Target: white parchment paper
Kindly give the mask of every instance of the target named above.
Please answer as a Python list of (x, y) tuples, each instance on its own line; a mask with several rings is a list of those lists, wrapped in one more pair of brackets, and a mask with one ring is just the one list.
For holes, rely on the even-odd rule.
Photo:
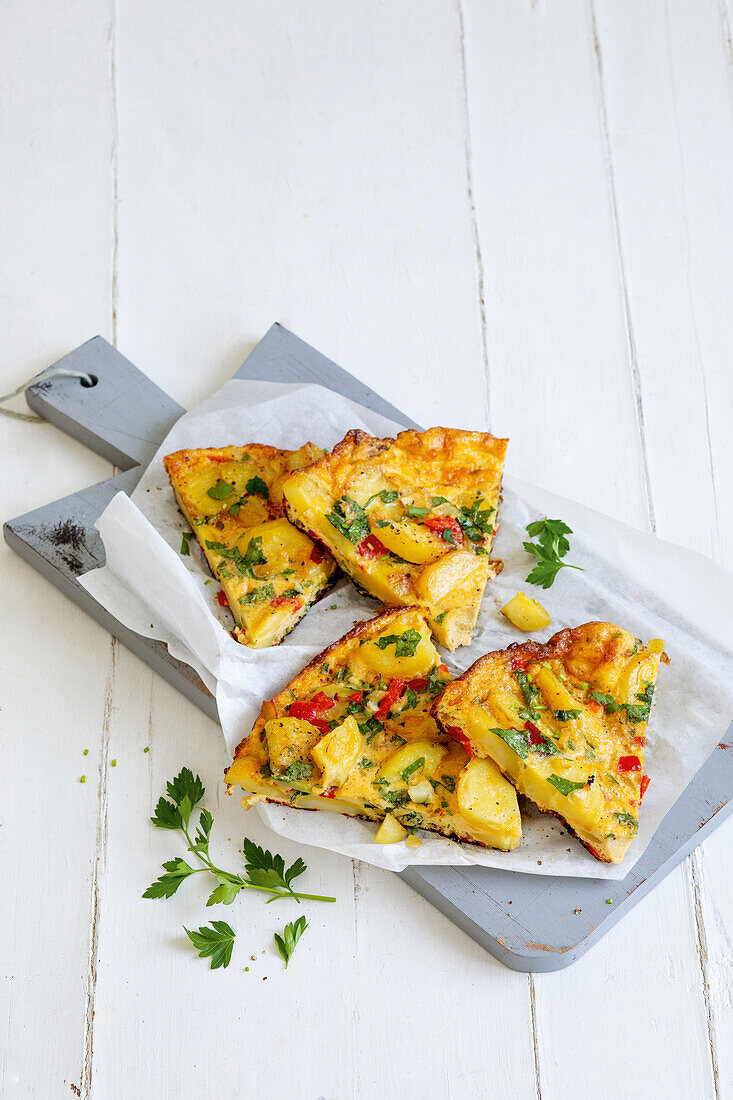
[[(659, 823), (721, 739), (733, 717), (733, 657), (724, 647), (733, 613), (733, 578), (703, 557), (670, 545), (538, 488), (506, 479), (494, 554), (505, 561), (504, 572), (488, 586), (473, 644), (443, 657), (455, 675), (484, 653), (523, 638), (498, 611), (519, 588), (539, 597), (553, 619), (542, 640), (561, 628), (597, 619), (615, 621), (643, 639), (662, 637), (672, 664), (661, 668), (647, 742), (646, 769), (652, 780), (645, 798), (639, 832), (622, 866), (599, 864), (551, 817), (531, 811), (524, 816), (524, 836), (520, 848), (508, 854), (457, 843), (421, 830), (422, 847), (374, 845), (375, 825), (337, 815), (258, 803), (257, 810), (275, 832), (306, 844), (322, 847), (392, 870), (420, 864), (482, 865), (537, 874), (622, 879), (645, 850)], [(173, 427), (130, 498), (119, 492), (97, 522), (106, 549), (106, 567), (87, 574), (80, 583), (109, 611), (135, 632), (166, 642), (172, 654), (193, 666), (216, 697), (222, 728), (230, 753), (250, 730), (263, 700), (272, 696), (323, 648), (347, 632), (356, 620), (372, 617), (379, 604), (364, 597), (345, 578), (313, 608), (279, 647), (253, 652), (230, 638), (233, 618), (216, 600), (218, 587), (194, 538), (188, 558), (180, 555), (181, 534), (189, 528), (178, 510), (162, 462), (163, 455), (182, 448), (259, 442), (295, 449), (308, 440), (330, 450), (351, 427), (379, 436), (395, 434), (400, 426), (320, 386), (233, 380)], [(568, 559), (584, 571), (562, 570), (550, 591), (535, 590), (524, 581), (533, 561), (522, 548), (527, 523), (546, 514), (566, 520), (575, 530)]]

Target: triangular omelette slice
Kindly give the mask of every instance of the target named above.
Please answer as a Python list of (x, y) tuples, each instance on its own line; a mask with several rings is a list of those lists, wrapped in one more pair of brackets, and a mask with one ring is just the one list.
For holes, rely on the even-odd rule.
[(313, 660), (282, 692), (264, 703), (251, 733), (239, 746), (225, 780), (230, 787), (239, 785), (251, 794), (241, 802), (246, 809), (260, 799), (311, 809), (325, 809), (378, 822), (391, 813), (406, 829), (425, 828), (453, 838), (507, 850), (517, 847), (522, 834), (515, 790), (490, 761), (471, 761), (462, 747), (439, 730), (429, 711), (433, 700), (450, 678), (433, 644), (424, 614), (420, 609), (390, 608), (354, 628)]
[(293, 522), (325, 545), (359, 588), (388, 604), (403, 606), (418, 604), (427, 607), (430, 627), (438, 641), (452, 650), (470, 642), (487, 580), (501, 567), (490, 559), (500, 495), (503, 463), (507, 441), (482, 433), (436, 427), (424, 432), (404, 431), (395, 438), (376, 439), (356, 430), (350, 431), (332, 453), (286, 480), (284, 490), (287, 513)]
[(522, 794), (534, 802), (541, 811), (556, 814), (599, 861), (619, 863), (637, 832), (640, 806), (649, 781), (644, 772), (644, 750), (647, 724), (664, 644), (658, 639), (645, 644), (612, 623), (593, 622), (557, 633), (545, 645), (530, 641), (485, 655), (446, 688), (432, 710), (442, 730), (458, 739), (474, 758), (491, 758)]
[(180, 509), (195, 533), (213, 573), (222, 586), (223, 596), (235, 619), (234, 638), (251, 648), (262, 648), (278, 644), (334, 580), (335, 566), (331, 557), (285, 519), (281, 485), (292, 472), (320, 458), (325, 453), (310, 442), (295, 452), (262, 445), (182, 450), (163, 458)]

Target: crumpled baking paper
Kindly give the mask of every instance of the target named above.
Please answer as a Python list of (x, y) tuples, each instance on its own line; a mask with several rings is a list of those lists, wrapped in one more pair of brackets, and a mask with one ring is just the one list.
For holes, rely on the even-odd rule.
[[(733, 578), (705, 558), (659, 540), (550, 493), (506, 477), (494, 554), (504, 560), (504, 571), (488, 586), (473, 643), (444, 658), (452, 674), (460, 673), (484, 653), (524, 638), (498, 611), (519, 588), (539, 597), (553, 619), (543, 638), (560, 629), (597, 619), (614, 621), (645, 640), (662, 637), (672, 665), (661, 668), (648, 735), (645, 769), (652, 779), (644, 801), (638, 834), (621, 866), (600, 864), (552, 817), (528, 808), (521, 847), (509, 854), (455, 842), (420, 830), (421, 848), (374, 845), (376, 825), (334, 814), (259, 803), (256, 810), (276, 833), (396, 871), (419, 864), (481, 865), (535, 874), (622, 879), (645, 850), (660, 822), (723, 736), (733, 716), (733, 656), (723, 648), (733, 614)], [(264, 699), (270, 698), (321, 650), (347, 632), (355, 621), (374, 616), (380, 604), (360, 595), (346, 577), (314, 607), (279, 647), (254, 652), (231, 639), (232, 616), (216, 602), (217, 586), (194, 537), (188, 557), (180, 554), (182, 534), (189, 527), (178, 510), (161, 458), (177, 449), (258, 442), (295, 449), (308, 440), (330, 450), (351, 427), (379, 436), (394, 435), (401, 427), (321, 386), (233, 380), (173, 426), (130, 498), (119, 492), (96, 523), (104, 542), (107, 565), (84, 576), (80, 582), (110, 613), (136, 632), (165, 642), (172, 654), (194, 667), (216, 698), (222, 728), (230, 752), (248, 734)], [(548, 515), (566, 520), (575, 531), (567, 559), (584, 571), (562, 570), (550, 591), (534, 590), (525, 579), (534, 561), (522, 548), (527, 522)]]

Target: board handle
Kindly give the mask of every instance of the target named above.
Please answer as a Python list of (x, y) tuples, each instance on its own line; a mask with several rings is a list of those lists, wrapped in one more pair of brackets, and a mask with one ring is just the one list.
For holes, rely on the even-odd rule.
[(102, 336), (96, 336), (53, 364), (54, 368), (79, 371), (88, 376), (91, 382), (75, 378), (43, 378), (26, 391), (26, 400), (33, 411), (122, 470), (148, 464), (160, 442), (185, 410), (141, 372)]

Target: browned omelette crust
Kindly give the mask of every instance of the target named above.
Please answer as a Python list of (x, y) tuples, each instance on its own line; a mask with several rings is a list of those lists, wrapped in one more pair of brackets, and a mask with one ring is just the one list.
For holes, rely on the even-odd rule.
[[(325, 545), (359, 588), (388, 604), (408, 606), (418, 603), (428, 608), (430, 625), (437, 639), (451, 649), (470, 641), (487, 578), (499, 572), (502, 563), (490, 561), (500, 497), (503, 463), (508, 441), (485, 433), (435, 427), (423, 432), (410, 429), (392, 438), (378, 439), (358, 430), (349, 431), (332, 453), (287, 480), (284, 491), (287, 513), (293, 522)], [(368, 529), (360, 528), (353, 540), (326, 517), (345, 510), (347, 521), (353, 518), (352, 500), (365, 509)], [(382, 491), (399, 499), (386, 501), (377, 495)], [(452, 521), (444, 534), (439, 525), (446, 520)], [(469, 514), (472, 506), (479, 521), (475, 524)]]
[[(293, 471), (324, 455), (322, 450), (309, 442), (295, 452), (255, 443), (242, 447), (184, 449), (163, 458), (179, 507), (195, 534), (214, 576), (218, 579), (237, 625), (233, 635), (239, 642), (256, 648), (278, 644), (333, 582), (336, 572), (332, 559), (286, 520), (281, 486)], [(243, 559), (252, 538), (261, 549), (254, 566)]]
[[(593, 622), (558, 632), (545, 644), (530, 640), (484, 655), (446, 688), (431, 710), (441, 728), (456, 737), (474, 756), (490, 756), (512, 783), (544, 812), (555, 814), (600, 862), (620, 862), (637, 831), (639, 810), (648, 779), (643, 781), (646, 726), (660, 660), (667, 660), (657, 639), (645, 647), (628, 632), (611, 623)], [(557, 779), (584, 785), (566, 795), (549, 783), (548, 774)], [(517, 737), (522, 756), (509, 742), (491, 732), (494, 728)]]
[[(349, 632), (318, 655), (273, 699), (265, 701), (250, 734), (237, 746), (234, 759), (225, 777), (230, 788), (238, 784), (255, 795), (242, 801), (245, 808), (258, 799), (304, 808), (333, 810), (379, 822), (390, 811), (408, 828), (425, 828), (448, 836), (490, 846), (516, 847), (522, 832), (517, 809), (515, 825), (495, 845), (484, 831), (464, 820), (455, 790), (469, 760), (463, 748), (439, 730), (430, 713), (431, 700), (450, 677), (431, 641), (422, 608), (385, 608), (374, 619), (355, 623)], [(352, 714), (363, 737), (354, 763), (342, 785), (325, 790), (318, 782), (323, 778), (312, 765), (311, 751), (327, 731), (325, 721), (337, 728)], [(321, 714), (324, 728), (308, 730), (290, 743), (291, 755), (273, 759), (273, 746), (267, 723), (288, 718), (291, 704), (325, 696), (334, 704)], [(395, 754), (409, 752), (412, 745), (416, 756), (430, 763), (430, 746), (437, 746), (438, 761), (424, 772), (435, 792), (428, 805), (409, 800), (407, 782), (397, 774), (388, 780), (377, 778)], [(411, 630), (420, 634), (419, 646), (411, 657), (397, 658), (395, 646), (375, 647), (375, 641)], [(377, 705), (385, 699), (395, 678), (388, 671), (391, 664), (401, 674), (402, 692), (380, 718)], [(284, 765), (293, 762), (304, 764), (312, 773), (289, 781), (284, 776)], [(373, 669), (369, 662), (376, 659), (382, 670)], [(372, 643), (369, 655), (362, 647)], [(408, 676), (417, 667), (421, 675)]]

